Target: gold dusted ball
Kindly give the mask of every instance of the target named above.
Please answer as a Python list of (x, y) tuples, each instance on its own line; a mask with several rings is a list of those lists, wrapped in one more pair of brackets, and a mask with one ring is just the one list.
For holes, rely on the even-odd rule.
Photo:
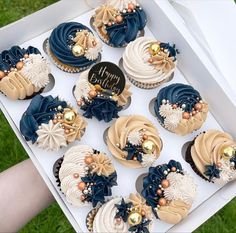
[(76, 113), (72, 110), (68, 110), (70, 111), (66, 111), (64, 114), (64, 119), (65, 123), (69, 124), (73, 124), (76, 118)]
[(227, 147), (223, 147), (221, 151), (221, 153), (222, 157), (226, 159), (230, 159), (231, 158), (235, 155), (236, 151), (234, 147), (229, 146)]
[(149, 53), (154, 56), (160, 51), (160, 44), (156, 42), (156, 43), (151, 44), (149, 48)]
[(151, 154), (155, 151), (156, 147), (153, 141), (149, 140), (145, 140), (142, 144), (142, 148), (143, 152), (147, 154)]
[(72, 51), (73, 55), (77, 57), (81, 56), (85, 54), (85, 49), (80, 45), (75, 45), (74, 47), (73, 45)]
[(128, 217), (128, 223), (133, 226), (136, 225), (140, 224), (142, 220), (142, 216), (141, 213), (137, 212), (131, 212)]

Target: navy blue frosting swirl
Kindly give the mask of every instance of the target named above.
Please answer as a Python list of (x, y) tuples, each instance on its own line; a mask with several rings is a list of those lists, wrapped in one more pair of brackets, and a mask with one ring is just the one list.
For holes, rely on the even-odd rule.
[(111, 189), (112, 187), (117, 185), (117, 174), (118, 173), (114, 172), (112, 174), (107, 177), (103, 175), (91, 174), (87, 175), (89, 176), (81, 177), (81, 178), (83, 182), (88, 183), (93, 183), (92, 187), (91, 185), (91, 190), (92, 192), (86, 195), (86, 201), (92, 202), (93, 207), (94, 207), (99, 203), (103, 203), (105, 202), (105, 198), (106, 196), (110, 196), (112, 195), (112, 191)]
[(164, 118), (160, 115), (159, 110), (159, 109), (162, 104), (162, 100), (168, 100), (170, 104), (176, 104), (181, 107), (184, 104), (186, 107), (184, 109), (185, 112), (191, 112), (197, 102), (198, 103), (201, 99), (201, 97), (198, 91), (193, 88), (192, 86), (183, 84), (175, 83), (177, 84), (172, 84), (165, 87), (160, 90), (155, 101), (154, 107), (155, 113), (158, 118), (162, 123), (164, 122)]
[(118, 112), (123, 108), (120, 106), (118, 106), (117, 102), (113, 100), (108, 97), (95, 97), (91, 103), (84, 100), (85, 104), (81, 106), (81, 109), (85, 111), (83, 115), (83, 116), (87, 118), (91, 118), (94, 116), (98, 121), (105, 120), (103, 121), (108, 122), (110, 121), (114, 118), (118, 118)]
[(119, 24), (115, 24), (111, 26), (106, 25), (106, 28), (109, 39), (109, 44), (113, 45), (115, 47), (119, 47), (123, 46), (132, 41), (136, 39), (137, 35), (140, 30), (143, 30), (146, 25), (147, 19), (146, 15), (143, 9), (141, 9), (137, 7), (136, 6), (135, 11), (124, 13), (120, 12), (123, 18), (123, 22)]
[(64, 64), (75, 67), (80, 68), (86, 67), (91, 65), (95, 63), (96, 61), (97, 60), (92, 61), (87, 59), (85, 56), (81, 56), (77, 57), (73, 55), (70, 45), (73, 41), (72, 38), (74, 38), (79, 30), (88, 30), (90, 33), (91, 31), (89, 28), (82, 24), (75, 22), (71, 22), (67, 23), (63, 23), (56, 27), (52, 32), (49, 38), (49, 45), (50, 49), (55, 57), (61, 62)]
[(39, 50), (37, 48), (30, 46), (26, 49), (25, 48), (21, 48), (18, 46), (14, 46), (10, 48), (12, 49), (2, 51), (2, 52), (0, 55), (0, 70), (5, 71), (9, 71), (11, 67), (12, 68), (15, 67), (18, 62), (22, 59), (23, 59), (25, 54), (41, 54)]
[[(145, 198), (148, 205), (151, 206), (156, 217), (158, 218), (156, 211), (154, 211), (158, 204), (159, 199), (163, 197), (163, 194), (159, 195), (158, 196), (157, 191), (160, 187), (161, 183), (162, 180), (166, 179), (167, 175), (171, 172), (177, 172), (183, 174), (183, 170), (181, 165), (178, 161), (172, 160), (170, 160), (168, 164), (165, 164), (154, 167), (150, 167), (149, 170), (148, 174), (143, 180), (143, 189), (141, 193), (144, 198)], [(174, 167), (175, 171), (171, 171)]]
[[(29, 106), (23, 115), (20, 121), (20, 130), (23, 136), (25, 137), (26, 141), (32, 141), (33, 143), (37, 140), (38, 136), (36, 132), (41, 124), (43, 123), (47, 123), (54, 118), (54, 115), (64, 110), (62, 109), (67, 107), (67, 103), (64, 101), (60, 101), (58, 97), (54, 98), (52, 96), (48, 96), (44, 97), (40, 95), (36, 95), (32, 100)], [(58, 105), (59, 106), (63, 107), (58, 109)]]

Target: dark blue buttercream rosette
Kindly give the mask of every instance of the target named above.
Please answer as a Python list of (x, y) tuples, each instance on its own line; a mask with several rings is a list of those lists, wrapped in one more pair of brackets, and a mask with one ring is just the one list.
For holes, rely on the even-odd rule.
[(62, 112), (65, 107), (66, 109), (67, 105), (68, 104), (64, 101), (60, 101), (58, 97), (54, 98), (52, 96), (48, 96), (44, 97), (40, 95), (36, 95), (32, 100), (29, 106), (23, 115), (20, 121), (20, 131), (27, 141), (31, 141), (35, 143), (38, 137), (37, 133), (36, 132), (41, 124), (46, 123), (46, 124), (51, 120), (53, 120), (54, 116), (58, 113)]

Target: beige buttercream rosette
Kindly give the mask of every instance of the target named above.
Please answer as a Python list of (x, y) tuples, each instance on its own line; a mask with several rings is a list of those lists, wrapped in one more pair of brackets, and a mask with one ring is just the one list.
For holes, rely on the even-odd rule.
[[(197, 169), (206, 179), (215, 183), (224, 184), (235, 179), (236, 179), (235, 160), (236, 162), (236, 143), (232, 137), (232, 136), (227, 133), (216, 130), (209, 130), (197, 136), (191, 148), (191, 155), (194, 165)], [(216, 173), (206, 173), (210, 169), (214, 169)]]
[[(162, 148), (162, 143), (161, 139), (157, 130), (154, 126), (149, 120), (142, 116), (138, 115), (132, 115), (130, 116), (123, 116), (116, 120), (114, 124), (109, 128), (107, 138), (107, 144), (110, 151), (115, 158), (122, 164), (129, 167), (134, 168), (146, 167), (151, 165), (160, 155)], [(132, 147), (134, 152), (130, 154), (128, 151), (132, 150)]]

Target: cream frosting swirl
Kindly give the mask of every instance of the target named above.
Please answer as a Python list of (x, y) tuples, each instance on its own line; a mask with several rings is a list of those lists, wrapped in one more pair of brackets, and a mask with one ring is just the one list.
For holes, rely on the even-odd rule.
[(129, 43), (125, 50), (124, 54), (123, 55), (123, 65), (126, 72), (129, 78), (134, 81), (146, 84), (155, 84), (163, 82), (167, 80), (170, 76), (174, 70), (174, 66), (173, 68), (168, 70), (168, 72), (165, 72), (165, 69), (157, 69), (154, 65), (149, 62), (150, 57), (149, 50), (150, 45), (155, 42), (155, 40), (151, 38), (145, 37), (141, 37), (139, 38), (138, 38), (134, 41)]
[[(130, 227), (129, 223), (122, 220), (118, 223), (116, 221), (117, 208), (116, 205), (121, 203), (122, 199), (122, 198), (118, 197), (113, 199), (102, 205), (95, 216), (93, 223), (93, 232), (95, 233), (99, 233), (118, 232), (116, 233), (129, 232)], [(131, 193), (128, 198), (123, 199), (126, 203), (131, 202), (133, 206), (132, 207), (136, 211), (139, 213), (143, 212), (145, 217), (149, 220), (152, 220), (152, 212), (150, 207), (146, 205), (145, 201), (139, 194), (135, 194)], [(150, 230), (151, 226), (151, 224), (149, 224), (147, 228)], [(132, 209), (131, 212), (132, 214)]]
[(115, 206), (115, 204), (119, 204), (120, 203), (122, 199), (120, 198), (115, 198), (109, 201), (100, 208), (94, 219), (93, 226), (93, 232), (96, 233), (100, 233), (117, 232), (122, 233), (120, 232), (127, 233), (128, 231), (128, 224), (122, 221), (121, 222), (118, 226), (118, 224), (116, 224), (115, 219), (117, 209)]
[[(104, 182), (104, 187), (96, 187), (101, 185), (101, 181), (99, 181), (100, 178), (104, 179), (108, 178), (112, 179), (113, 176), (113, 182), (112, 187), (116, 182), (116, 174), (115, 169), (110, 158), (108, 158), (105, 154), (97, 152), (90, 147), (86, 145), (79, 145), (71, 148), (66, 152), (63, 161), (59, 170), (59, 177), (61, 190), (65, 195), (68, 202), (76, 206), (81, 207), (87, 205), (91, 201), (94, 207), (98, 204), (97, 198), (97, 194), (107, 196), (111, 195), (111, 191), (106, 192), (109, 194), (98, 194), (105, 191), (101, 189), (107, 189), (112, 188)], [(89, 178), (96, 176), (96, 181), (92, 182), (85, 181)], [(104, 203), (105, 199), (100, 202)], [(93, 187), (94, 191), (92, 192)]]
[(86, 165), (85, 160), (85, 156), (88, 156), (93, 154), (93, 150), (91, 147), (84, 145), (79, 145), (71, 148), (66, 152), (62, 163), (59, 172), (59, 178), (61, 182), (61, 189), (62, 191), (66, 196), (67, 201), (72, 204), (79, 207), (88, 205), (88, 203), (81, 200), (82, 190), (78, 189), (78, 185), (81, 181), (81, 177), (85, 177), (85, 169)]
[(232, 136), (227, 133), (216, 130), (209, 130), (204, 133), (199, 134), (194, 141), (194, 143), (191, 147), (191, 156), (195, 166), (200, 173), (208, 179), (209, 177), (205, 175), (206, 166), (216, 164), (220, 172), (219, 174), (219, 178), (214, 177), (212, 181), (215, 183), (224, 184), (236, 178), (236, 171), (234, 166), (235, 164), (232, 165), (230, 161), (231, 157), (224, 157), (222, 151), (226, 148), (236, 148), (236, 143), (233, 139)]
[(142, 167), (142, 164), (138, 161), (130, 160), (126, 160), (128, 152), (123, 149), (126, 147), (130, 133), (134, 131), (139, 132), (141, 137), (143, 132), (153, 144), (154, 143), (155, 147), (155, 151), (153, 153), (155, 159), (159, 157), (162, 147), (162, 142), (160, 138), (157, 130), (154, 126), (149, 120), (142, 116), (136, 115), (129, 116), (123, 116), (116, 120), (114, 124), (109, 128), (107, 138), (107, 144), (109, 149), (112, 154), (118, 161), (124, 165), (129, 167), (136, 168)]

